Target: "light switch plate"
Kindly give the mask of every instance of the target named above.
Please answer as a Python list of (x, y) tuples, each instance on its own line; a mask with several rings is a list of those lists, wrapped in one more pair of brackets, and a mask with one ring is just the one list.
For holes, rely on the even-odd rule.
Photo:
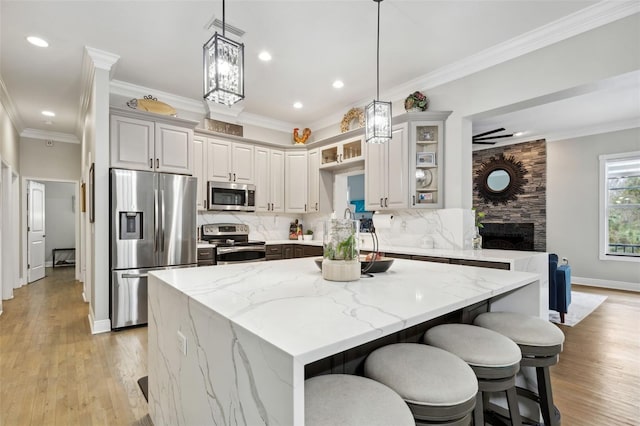
[(182, 354), (185, 356), (187, 355), (187, 340), (185, 336), (179, 331), (177, 331), (177, 339), (178, 347)]

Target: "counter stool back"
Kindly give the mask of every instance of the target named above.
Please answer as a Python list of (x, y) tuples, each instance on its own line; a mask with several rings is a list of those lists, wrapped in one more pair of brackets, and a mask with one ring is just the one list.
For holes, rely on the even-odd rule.
[(401, 397), (390, 388), (373, 380), (354, 375), (331, 374), (313, 377), (305, 381), (305, 426), (360, 426), (364, 425), (377, 426), (387, 426), (391, 425), (406, 426), (411, 426), (415, 424), (410, 409)]
[(551, 323), (540, 318), (511, 312), (489, 312), (478, 315), (474, 320), (474, 324), (497, 332), (513, 340), (519, 347), (522, 354), (521, 367), (534, 367), (536, 371), (538, 394), (527, 389), (517, 388), (518, 394), (534, 401), (540, 405), (540, 409), (545, 425), (556, 426), (560, 425), (560, 414), (554, 404), (550, 378), (549, 367), (557, 363), (564, 341), (564, 335), (558, 327)]
[(364, 368), (365, 376), (384, 384), (394, 390), (405, 400), (412, 412), (416, 425), (432, 425), (467, 426), (471, 424), (471, 414), (475, 406), (478, 384), (472, 369), (460, 358), (444, 350), (426, 345), (411, 343), (399, 343), (385, 346), (375, 350), (366, 358)]
[(464, 324), (443, 324), (427, 330), (423, 339), (426, 344), (440, 348), (456, 355), (466, 362), (472, 369), (477, 377), (479, 390), (476, 397), (476, 406), (474, 410), (474, 425), (484, 425), (484, 412), (488, 409), (489, 394), (493, 392), (506, 392), (510, 418), (512, 426), (518, 426), (522, 425), (516, 393), (515, 376), (520, 369), (521, 353), (519, 347), (510, 339), (494, 331), (476, 326)]

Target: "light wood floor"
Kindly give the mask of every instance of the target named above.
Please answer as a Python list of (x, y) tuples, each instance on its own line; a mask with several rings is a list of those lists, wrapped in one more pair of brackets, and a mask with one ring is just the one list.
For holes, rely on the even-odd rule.
[(91, 335), (88, 323), (88, 304), (82, 301), (82, 284), (74, 280), (74, 270), (70, 267), (47, 269), (47, 277), (14, 291), (14, 298), (3, 302), (3, 313), (0, 317), (0, 425), (150, 425), (147, 405), (137, 384), (137, 379), (147, 374), (147, 329), (140, 328), (114, 333)]
[[(3, 302), (4, 313), (0, 317), (0, 425), (148, 425), (147, 405), (137, 385), (137, 379), (147, 374), (147, 344), (146, 327), (91, 336), (87, 320), (88, 305), (81, 300), (82, 285), (73, 279), (73, 268), (47, 269), (47, 278), (14, 291), (14, 299)], [(598, 309), (575, 327), (560, 326), (566, 335), (565, 347), (558, 364), (551, 369), (555, 401), (563, 416), (563, 426), (609, 426), (640, 425), (640, 294), (575, 286), (576, 290), (604, 294), (609, 297)]]

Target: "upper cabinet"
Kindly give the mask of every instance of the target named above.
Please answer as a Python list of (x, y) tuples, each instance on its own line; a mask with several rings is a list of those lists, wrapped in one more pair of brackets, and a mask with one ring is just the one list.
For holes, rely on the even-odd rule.
[(408, 171), (407, 123), (393, 125), (392, 138), (389, 142), (381, 144), (367, 144), (365, 151), (365, 207), (369, 211), (407, 208), (408, 184)]
[(319, 148), (320, 154), (320, 163), (319, 167), (324, 169), (327, 168), (337, 168), (348, 167), (364, 159), (362, 146), (363, 142), (361, 137), (356, 138)]
[(255, 159), (256, 211), (267, 212), (284, 212), (285, 165), (284, 150), (255, 146)]
[(308, 201), (307, 197), (308, 191), (308, 166), (307, 151), (303, 150), (296, 150), (285, 152), (285, 211), (288, 213), (304, 213), (308, 212)]
[(196, 196), (197, 200), (196, 205), (198, 211), (202, 211), (207, 210), (207, 183), (206, 178), (207, 174), (206, 171), (207, 167), (206, 146), (206, 142), (207, 138), (199, 135), (194, 135), (193, 143), (194, 147), (194, 163), (193, 174), (197, 179), (197, 194)]
[(412, 208), (443, 208), (444, 149), (445, 121), (450, 112), (426, 112), (421, 113), (410, 114), (411, 118), (409, 122), (409, 160), (410, 204)]
[(212, 138), (207, 138), (207, 163), (208, 168), (207, 175), (207, 180), (238, 183), (253, 184), (255, 180), (254, 175), (254, 146), (247, 144), (234, 142)]
[(123, 110), (112, 109), (110, 121), (110, 167), (192, 175), (194, 166), (193, 139), (193, 132), (196, 122), (161, 116)]

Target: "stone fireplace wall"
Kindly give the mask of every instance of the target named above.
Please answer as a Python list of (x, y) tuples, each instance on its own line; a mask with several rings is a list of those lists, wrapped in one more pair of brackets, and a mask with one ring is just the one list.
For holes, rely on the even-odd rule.
[(546, 140), (541, 140), (533, 141), (483, 150), (473, 152), (473, 179), (483, 163), (501, 153), (506, 157), (513, 156), (516, 161), (521, 161), (527, 172), (524, 177), (527, 181), (523, 188), (525, 193), (518, 195), (517, 200), (497, 205), (487, 203), (479, 197), (478, 192), (474, 188), (473, 205), (478, 212), (483, 212), (487, 215), (482, 222), (489, 223), (534, 223), (534, 251), (546, 251)]

